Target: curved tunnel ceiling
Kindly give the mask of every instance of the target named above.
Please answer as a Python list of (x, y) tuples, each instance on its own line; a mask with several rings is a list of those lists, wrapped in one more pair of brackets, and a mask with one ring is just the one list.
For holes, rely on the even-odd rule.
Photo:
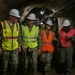
[(31, 0), (33, 1), (29, 0), (0, 0), (0, 20), (2, 20), (6, 18), (10, 9), (12, 8), (16, 8), (20, 10), (21, 10), (21, 8), (29, 6), (27, 5), (38, 4), (43, 4), (47, 6), (48, 8), (52, 8), (58, 11), (54, 14), (54, 16), (63, 17), (75, 17), (75, 9), (74, 11), (75, 7), (75, 0)]

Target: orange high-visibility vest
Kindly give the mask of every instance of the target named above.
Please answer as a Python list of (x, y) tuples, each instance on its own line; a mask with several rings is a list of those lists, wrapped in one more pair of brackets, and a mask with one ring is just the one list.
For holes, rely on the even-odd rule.
[(75, 31), (74, 29), (70, 30), (67, 34), (63, 29), (61, 29), (59, 35), (60, 39), (60, 43), (62, 47), (72, 47), (72, 44), (70, 39), (66, 37), (68, 37), (68, 36), (72, 37), (74, 35)]
[(43, 30), (42, 34), (43, 38), (42, 36), (43, 39), (43, 43), (41, 51), (44, 52), (53, 52), (54, 50), (54, 48), (52, 44), (53, 38), (53, 32), (51, 31), (50, 30), (49, 35), (47, 39), (46, 30)]

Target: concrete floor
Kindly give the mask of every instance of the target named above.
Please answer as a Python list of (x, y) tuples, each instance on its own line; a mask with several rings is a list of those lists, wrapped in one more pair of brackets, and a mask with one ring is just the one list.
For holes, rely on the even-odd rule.
[[(57, 71), (58, 70), (52, 67), (51, 68), (51, 74), (49, 75), (60, 75), (60, 69), (59, 72)], [(72, 75), (75, 75), (75, 61), (74, 64), (72, 67)], [(18, 75), (23, 75), (23, 72), (21, 72), (22, 68), (20, 71), (17, 72), (19, 72)], [(40, 72), (38, 72), (38, 75), (42, 75), (42, 73)], [(58, 65), (58, 67), (59, 67), (59, 66)], [(30, 75), (30, 74), (29, 73), (29, 75)]]
[[(51, 62), (52, 64), (51, 64), (51, 74), (50, 75), (60, 75), (60, 66), (59, 63), (60, 63), (59, 61), (58, 58), (53, 58), (52, 62)], [(24, 65), (22, 64), (22, 62), (19, 63), (18, 72), (17, 75), (24, 75), (24, 69), (23, 69)], [(73, 59), (73, 65), (72, 65), (72, 75), (75, 75), (75, 59)], [(38, 75), (41, 75), (41, 73), (43, 69), (41, 68), (40, 65), (43, 65), (41, 64), (40, 63), (38, 64)], [(1, 67), (1, 64), (0, 64), (0, 67)], [(1, 68), (0, 68), (0, 71), (1, 71)], [(73, 56), (74, 58), (75, 56)], [(1, 62), (1, 61), (0, 61)], [(40, 65), (39, 64), (40, 64)]]
[[(53, 63), (51, 66), (51, 71), (50, 75), (60, 75), (60, 67), (56, 62), (55, 66)], [(75, 59), (73, 62), (72, 69), (72, 73), (71, 71), (72, 75), (75, 75)], [(38, 72), (38, 75), (40, 75), (42, 74)], [(53, 67), (53, 65), (54, 65), (54, 66)]]
[[(52, 61), (51, 68), (51, 74), (49, 75), (60, 75), (60, 68), (59, 61), (57, 59), (53, 59)], [(23, 69), (21, 68), (23, 68), (20, 64), (18, 71), (18, 75), (23, 75)], [(72, 75), (75, 75), (75, 60), (73, 60), (72, 71)], [(39, 65), (38, 66), (38, 75), (43, 75), (41, 73), (43, 69), (39, 66), (41, 65), (43, 64), (41, 64)], [(29, 73), (29, 75), (30, 75), (30, 74)]]

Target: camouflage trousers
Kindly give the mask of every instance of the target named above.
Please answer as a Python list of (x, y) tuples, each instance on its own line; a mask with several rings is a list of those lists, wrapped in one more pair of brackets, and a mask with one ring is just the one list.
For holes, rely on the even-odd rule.
[(12, 51), (7, 51), (3, 50), (2, 55), (2, 62), (3, 60), (2, 67), (2, 75), (9, 75), (7, 74), (11, 75), (15, 75), (17, 71), (18, 65), (18, 50), (17, 49)]
[[(28, 72), (29, 72), (28, 67), (28, 66), (29, 66), (29, 69), (30, 67), (31, 66), (31, 69), (30, 74), (33, 75), (37, 75), (37, 53), (38, 55), (37, 51), (37, 47), (32, 49), (31, 48), (27, 48), (27, 52), (25, 52), (25, 62), (24, 63), (25, 67), (24, 65), (25, 69), (25, 75), (28, 75), (27, 71)], [(30, 65), (30, 66), (29, 65), (29, 63)]]
[(52, 56), (53, 53), (51, 52), (43, 52), (42, 51), (40, 60), (44, 65), (44, 71), (50, 71), (50, 68)]

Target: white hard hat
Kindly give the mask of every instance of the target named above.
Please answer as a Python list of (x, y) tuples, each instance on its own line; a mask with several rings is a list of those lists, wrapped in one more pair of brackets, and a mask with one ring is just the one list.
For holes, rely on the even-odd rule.
[(64, 20), (62, 27), (63, 26), (69, 26), (71, 24), (69, 20)]
[(28, 19), (32, 20), (36, 20), (36, 17), (34, 13), (32, 13), (28, 15), (27, 18)]
[(53, 25), (52, 20), (47, 20), (46, 24), (47, 24), (51, 26)]
[(11, 9), (9, 13), (9, 15), (11, 15), (15, 17), (20, 18), (19, 11), (16, 9)]

